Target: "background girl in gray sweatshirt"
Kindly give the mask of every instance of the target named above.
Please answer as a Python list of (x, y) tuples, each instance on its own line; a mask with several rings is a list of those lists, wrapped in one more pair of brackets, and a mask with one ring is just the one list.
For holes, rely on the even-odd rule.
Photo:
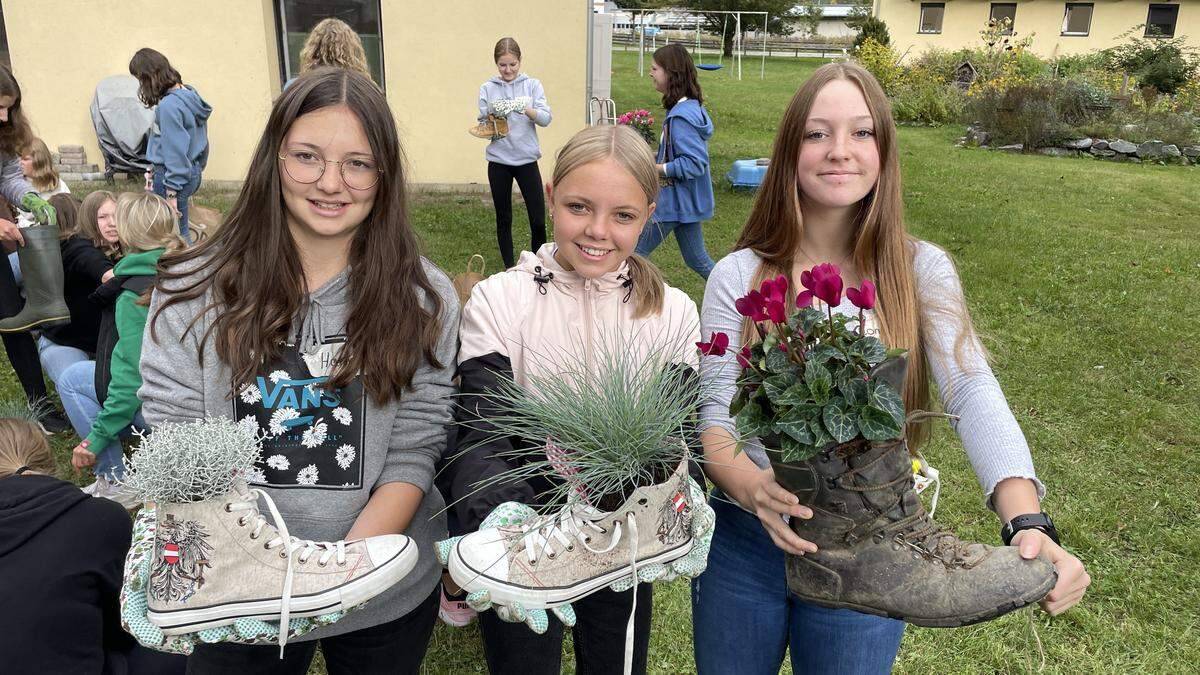
[(496, 214), (497, 240), (506, 269), (515, 264), (511, 227), (512, 215), (511, 197), (513, 180), (516, 180), (527, 208), (531, 232), (531, 251), (537, 251), (546, 240), (545, 225), (545, 204), (542, 192), (542, 181), (537, 162), (541, 155), (535, 126), (549, 126), (551, 114), (541, 82), (520, 72), (521, 50), (514, 39), (507, 37), (499, 40), (494, 49), (494, 59), (499, 73), (480, 85), (478, 100), (479, 118), (482, 122), (489, 114), (508, 119), (509, 133), (504, 137), (491, 141), (485, 153), (488, 164), (488, 179)]

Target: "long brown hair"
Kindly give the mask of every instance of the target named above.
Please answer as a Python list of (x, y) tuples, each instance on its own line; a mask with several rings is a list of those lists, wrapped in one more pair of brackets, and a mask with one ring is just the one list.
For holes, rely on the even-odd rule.
[(22, 96), (20, 87), (8, 67), (0, 65), (0, 97), (13, 97), (13, 104), (8, 108), (8, 121), (0, 124), (0, 152), (9, 155), (17, 155), (29, 142), (33, 135), (30, 125), (21, 107)]
[[(213, 320), (201, 343), (213, 336), (218, 357), (231, 368), (234, 386), (251, 380), (262, 362), (279, 357), (281, 345), (305, 303), (308, 290), (297, 248), (286, 224), (278, 156), (286, 134), (297, 117), (333, 106), (346, 106), (359, 120), (382, 174), (371, 212), (356, 230), (350, 249), (348, 336), (330, 380), (331, 387), (345, 386), (360, 372), (366, 392), (381, 405), (401, 396), (423, 361), (440, 368), (434, 352), (440, 332), (441, 299), (423, 270), (418, 239), (410, 223), (403, 156), (394, 119), (382, 92), (366, 75), (342, 69), (322, 68), (300, 77), (275, 101), (242, 188), (217, 236), (183, 252), (165, 255), (160, 261), (157, 290), (170, 294), (152, 319), (151, 335), (155, 340), (154, 322), (170, 305), (199, 298), (212, 290), (212, 299), (191, 324), (211, 311)], [(201, 264), (197, 272), (186, 271), (192, 261)]]
[[(653, 155), (645, 141), (630, 127), (623, 125), (599, 125), (588, 127), (574, 135), (558, 152), (551, 183), (558, 186), (573, 170), (592, 162), (612, 158), (632, 175), (646, 195), (648, 205), (654, 204), (659, 190), (658, 177)], [(633, 283), (634, 301), (634, 319), (661, 313), (665, 295), (665, 282), (660, 270), (650, 261), (635, 253), (627, 258), (628, 274)], [(646, 227), (654, 226), (647, 222)]]
[(151, 48), (141, 48), (135, 53), (129, 64), (129, 73), (139, 80), (138, 97), (146, 107), (153, 107), (164, 97), (171, 88), (178, 84), (182, 84), (182, 80), (178, 71), (173, 68), (165, 55)]
[[(756, 289), (763, 279), (781, 274), (790, 278), (790, 293), (794, 299), (793, 265), (802, 240), (804, 228), (797, 177), (797, 165), (809, 112), (818, 93), (832, 80), (852, 81), (861, 90), (874, 121), (875, 136), (880, 159), (880, 172), (876, 185), (862, 201), (855, 221), (852, 260), (863, 278), (872, 278), (878, 287), (876, 313), (883, 340), (888, 346), (908, 349), (908, 373), (902, 396), (909, 411), (928, 409), (930, 399), (929, 374), (913, 270), (914, 239), (907, 233), (904, 223), (895, 125), (888, 100), (876, 79), (868, 71), (852, 63), (830, 63), (821, 67), (797, 90), (780, 123), (768, 169), (735, 249), (752, 249), (764, 259), (751, 285)], [(928, 422), (908, 426), (907, 438), (914, 449), (928, 436)]]
[(667, 73), (668, 87), (662, 98), (664, 109), (669, 110), (684, 97), (703, 103), (703, 98), (693, 60), (687, 50), (678, 43), (671, 43), (656, 50), (653, 55), (653, 61)]
[(34, 189), (40, 192), (49, 192), (59, 187), (60, 176), (53, 166), (51, 153), (45, 143), (39, 138), (34, 137), (21, 149), (22, 155), (27, 155), (31, 157), (33, 175), (27, 177)]
[(519, 61), (522, 59), (520, 47), (513, 37), (504, 37), (496, 42), (494, 49), (494, 62), (498, 62), (501, 57), (505, 54), (512, 54)]
[(300, 75), (323, 66), (339, 67), (354, 70), (370, 77), (366, 56), (360, 37), (349, 25), (339, 19), (330, 17), (322, 20), (312, 29), (300, 51)]
[(59, 193), (52, 196), (46, 201), (55, 208), (57, 225), (60, 229), (60, 240), (65, 238), (61, 233), (78, 229), (78, 219), (80, 204), (79, 199), (68, 193)]
[(12, 475), (23, 466), (34, 472), (50, 475), (54, 473), (55, 465), (49, 444), (37, 424), (29, 420), (12, 418), (0, 418), (0, 478), (5, 478)]

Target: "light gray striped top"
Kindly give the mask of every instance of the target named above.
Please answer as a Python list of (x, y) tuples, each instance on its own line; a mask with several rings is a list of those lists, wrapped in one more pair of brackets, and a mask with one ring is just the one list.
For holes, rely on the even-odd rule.
[[(963, 302), (960, 280), (948, 255), (936, 245), (918, 241), (914, 260), (918, 297), (928, 353), (927, 358), (945, 412), (960, 417), (952, 423), (968, 455), (989, 504), (996, 483), (1013, 476), (1033, 479), (1041, 498), (1046, 490), (1036, 477), (1029, 447), (974, 336), (961, 349), (961, 361), (955, 357), (955, 345), (963, 328), (956, 315)], [(725, 332), (730, 338), (726, 356), (702, 358), (701, 376), (708, 398), (702, 409), (703, 427), (721, 426), (737, 437), (733, 419), (727, 414), (739, 370), (734, 357), (740, 347), (742, 317), (735, 309), (735, 300), (746, 294), (762, 259), (748, 248), (732, 253), (718, 262), (708, 278), (701, 316), (703, 338), (708, 340), (714, 332)], [(764, 450), (756, 438), (744, 444), (746, 455), (760, 467), (769, 465)], [(858, 310), (845, 297), (835, 312), (857, 316)], [(868, 311), (868, 331), (874, 322)]]

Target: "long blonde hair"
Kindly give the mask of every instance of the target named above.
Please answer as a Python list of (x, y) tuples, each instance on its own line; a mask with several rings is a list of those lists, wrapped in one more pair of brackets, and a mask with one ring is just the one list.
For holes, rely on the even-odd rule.
[(31, 184), (38, 192), (48, 192), (56, 189), (59, 185), (60, 177), (53, 165), (51, 153), (45, 143), (39, 138), (34, 137), (22, 150), (22, 154), (31, 156), (33, 175), (28, 177)]
[(55, 467), (50, 447), (44, 435), (35, 423), (29, 420), (12, 418), (0, 418), (0, 478), (5, 478), (12, 475), (19, 469), (24, 466), (35, 472), (45, 474), (53, 474)]
[[(930, 407), (928, 351), (912, 262), (918, 240), (909, 235), (904, 224), (896, 129), (889, 102), (877, 80), (867, 71), (854, 63), (833, 63), (821, 67), (797, 90), (780, 123), (768, 169), (735, 249), (751, 248), (764, 259), (751, 285), (756, 289), (763, 279), (782, 274), (790, 279), (790, 294), (793, 300), (795, 284), (791, 277), (804, 229), (797, 178), (797, 165), (808, 115), (819, 92), (832, 80), (852, 81), (861, 91), (874, 121), (881, 170), (876, 185), (861, 202), (854, 224), (852, 261), (862, 277), (873, 279), (878, 288), (876, 311), (883, 341), (890, 347), (907, 348), (908, 374), (902, 394), (907, 411), (924, 410)], [(964, 329), (955, 348), (961, 362), (961, 349), (966, 341), (974, 342), (974, 332), (964, 304), (953, 308), (923, 308), (956, 313)], [(928, 438), (929, 421), (909, 425), (906, 435), (911, 447), (915, 448)], [(743, 331), (744, 344), (756, 338), (748, 320)]]
[(123, 249), (127, 254), (163, 248), (169, 252), (184, 249), (186, 244), (178, 232), (178, 220), (167, 201), (161, 197), (152, 193), (127, 193), (120, 194), (117, 200), (116, 225), (119, 240)]
[[(649, 205), (655, 203), (659, 188), (657, 171), (654, 159), (646, 142), (631, 127), (620, 125), (601, 125), (586, 128), (573, 136), (558, 152), (551, 183), (558, 186), (573, 170), (590, 163), (611, 158), (629, 172), (643, 190)], [(640, 318), (661, 312), (665, 295), (665, 282), (659, 269), (646, 259), (633, 253), (627, 260), (630, 275), (632, 279), (635, 305), (634, 318)]]
[(357, 71), (370, 78), (371, 76), (360, 36), (346, 23), (336, 18), (326, 18), (319, 22), (309, 34), (300, 52), (300, 74), (302, 75), (316, 68), (327, 66)]

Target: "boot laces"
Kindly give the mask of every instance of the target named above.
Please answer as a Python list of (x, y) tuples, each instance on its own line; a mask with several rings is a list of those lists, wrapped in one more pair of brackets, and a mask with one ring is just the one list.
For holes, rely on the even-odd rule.
[[(319, 565), (324, 566), (335, 556), (338, 567), (346, 564), (344, 540), (333, 542), (320, 542), (302, 539), (290, 535), (285, 522), (271, 497), (264, 491), (252, 488), (243, 497), (228, 504), (228, 511), (247, 511), (246, 515), (240, 517), (239, 522), (248, 523), (253, 522), (254, 529), (250, 536), (257, 539), (269, 524), (258, 508), (258, 498), (262, 498), (266, 504), (278, 535), (265, 543), (264, 547), (270, 550), (281, 548), (287, 562), (281, 598), (281, 608), (279, 634), (279, 644), (282, 655), (289, 630), (290, 603), (294, 577), (294, 561), (304, 565), (314, 553), (320, 551)], [(299, 550), (299, 556), (293, 557)]]
[(598, 523), (603, 514), (581, 503), (564, 506), (557, 514), (521, 526), (523, 544), (529, 563), (534, 565), (543, 553), (552, 559), (561, 551), (573, 551), (576, 541), (587, 550), (597, 554), (607, 553), (615, 548), (621, 539), (622, 533), (620, 521), (615, 524), (612, 538), (608, 546), (602, 549), (593, 548), (589, 545), (593, 534), (605, 534), (609, 531)]

